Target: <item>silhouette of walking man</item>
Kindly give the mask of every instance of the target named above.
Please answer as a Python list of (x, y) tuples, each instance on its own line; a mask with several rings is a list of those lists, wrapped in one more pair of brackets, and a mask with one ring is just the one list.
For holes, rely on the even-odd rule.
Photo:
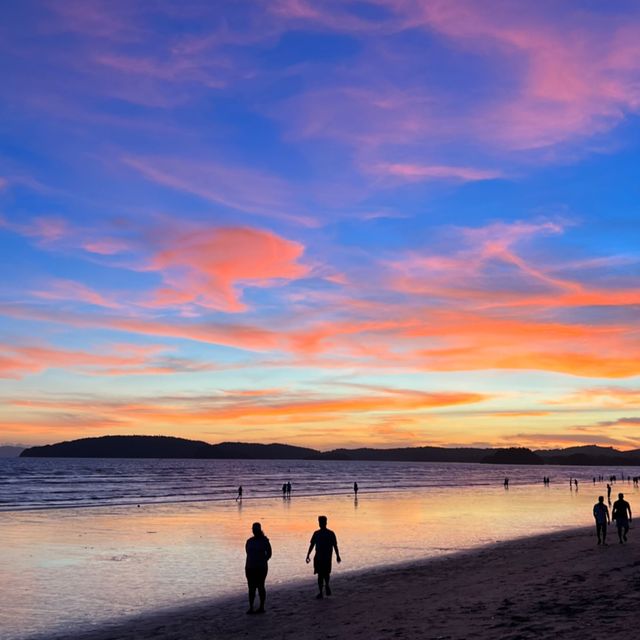
[(604, 496), (599, 496), (598, 501), (593, 508), (593, 513), (596, 523), (597, 545), (606, 544), (607, 526), (610, 522), (610, 517), (608, 508), (604, 503)]
[[(248, 539), (245, 546), (246, 556), (245, 573), (248, 585), (249, 608), (246, 614), (262, 613), (266, 612), (264, 608), (266, 597), (265, 582), (268, 570), (268, 561), (272, 555), (272, 549), (269, 540), (265, 535), (259, 522), (255, 522), (252, 526), (253, 537)], [(254, 605), (257, 589), (260, 602), (258, 609), (254, 611)]]
[(618, 500), (613, 504), (612, 515), (612, 519), (616, 521), (619, 540), (621, 544), (627, 541), (627, 534), (629, 530), (629, 524), (632, 520), (632, 515), (629, 503), (624, 498), (624, 493), (618, 493)]
[(239, 486), (238, 488), (238, 492), (236, 498), (236, 502), (240, 500), (242, 500), (243, 493), (243, 489), (242, 486)]
[(357, 498), (358, 490), (359, 488), (357, 482), (354, 482), (353, 488), (356, 499)]
[(611, 501), (611, 496), (612, 488), (610, 484), (607, 484), (607, 499), (610, 505)]
[(337, 539), (335, 533), (327, 528), (327, 516), (319, 516), (318, 521), (320, 529), (316, 530), (312, 536), (306, 558), (306, 562), (310, 563), (310, 555), (315, 546), (314, 565), (314, 573), (317, 574), (319, 592), (317, 596), (318, 600), (323, 598), (323, 584), (325, 593), (328, 597), (332, 594), (329, 584), (332, 562), (333, 551), (335, 548), (336, 560), (339, 564), (341, 560), (338, 548)]

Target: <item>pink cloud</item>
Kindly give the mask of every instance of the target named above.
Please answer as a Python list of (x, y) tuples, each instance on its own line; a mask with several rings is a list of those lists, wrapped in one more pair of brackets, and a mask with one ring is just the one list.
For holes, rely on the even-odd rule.
[(126, 241), (110, 238), (95, 238), (83, 241), (82, 242), (82, 248), (88, 252), (103, 255), (112, 255), (126, 251), (130, 249), (130, 245)]
[(124, 315), (75, 313), (51, 309), (46, 310), (31, 306), (13, 304), (15, 305), (0, 305), (0, 313), (10, 317), (57, 323), (70, 327), (106, 329), (135, 334), (183, 339), (253, 351), (267, 351), (284, 345), (283, 339), (277, 332), (248, 324), (198, 321), (157, 320), (152, 318), (130, 317)]
[(31, 292), (35, 297), (48, 300), (69, 300), (78, 301), (101, 307), (113, 309), (121, 308), (123, 305), (81, 283), (69, 280), (51, 280), (46, 289)]
[(440, 165), (432, 165), (397, 163), (380, 163), (370, 167), (371, 172), (375, 174), (399, 179), (408, 182), (415, 182), (433, 180), (449, 180), (463, 182), (490, 180), (502, 177), (502, 172), (495, 170), (480, 169), (471, 167)]
[(160, 272), (167, 285), (155, 292), (154, 297), (149, 303), (154, 306), (168, 306), (192, 302), (200, 306), (234, 312), (243, 311), (247, 307), (240, 300), (239, 290), (248, 286), (265, 287), (300, 278), (308, 274), (309, 269), (298, 262), (304, 250), (302, 244), (284, 239), (274, 233), (250, 228), (194, 228), (180, 229), (175, 227), (167, 230), (166, 237), (154, 234), (159, 247), (148, 262), (148, 269)]
[(122, 161), (150, 180), (167, 187), (196, 195), (204, 199), (228, 207), (256, 215), (268, 217), (307, 226), (314, 226), (315, 222), (312, 218), (298, 212), (291, 213), (298, 207), (294, 204), (293, 192), (286, 182), (275, 177), (249, 169), (211, 162), (195, 162), (191, 160), (174, 158), (150, 158), (126, 157)]

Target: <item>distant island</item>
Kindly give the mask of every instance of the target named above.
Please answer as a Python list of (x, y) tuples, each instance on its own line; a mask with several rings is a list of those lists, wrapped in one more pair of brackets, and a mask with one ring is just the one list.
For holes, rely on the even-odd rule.
[(429, 446), (385, 449), (366, 448), (348, 449), (342, 448), (324, 452), (315, 449), (284, 444), (266, 444), (231, 442), (215, 444), (167, 436), (122, 435), (87, 438), (28, 448), (19, 453), (21, 457), (90, 458), (251, 459), (379, 461), (432, 462), (455, 462), (501, 464), (545, 464), (622, 466), (640, 464), (640, 449), (624, 452), (613, 448), (594, 445), (535, 451), (524, 447), (502, 448), (450, 448)]

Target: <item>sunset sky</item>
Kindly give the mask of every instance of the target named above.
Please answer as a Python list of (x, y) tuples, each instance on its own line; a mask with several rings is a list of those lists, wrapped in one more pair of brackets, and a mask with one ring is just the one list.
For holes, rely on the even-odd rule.
[(23, 0), (4, 4), (0, 32), (2, 98), (0, 102), (0, 443), (38, 444), (103, 434), (165, 434), (205, 440), (277, 441), (310, 446), (521, 445), (536, 448), (596, 443), (627, 449), (640, 447), (640, 6), (637, 2), (408, 0), (330, 1)]

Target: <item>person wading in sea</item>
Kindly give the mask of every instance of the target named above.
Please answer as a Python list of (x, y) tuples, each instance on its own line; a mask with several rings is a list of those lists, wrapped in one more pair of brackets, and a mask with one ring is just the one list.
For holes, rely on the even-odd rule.
[(337, 539), (335, 533), (327, 528), (327, 516), (319, 516), (318, 521), (320, 529), (316, 530), (312, 536), (306, 558), (306, 562), (310, 563), (310, 555), (315, 546), (314, 567), (314, 572), (317, 576), (319, 591), (317, 598), (323, 599), (323, 585), (324, 587), (324, 592), (328, 597), (332, 594), (329, 584), (332, 562), (333, 551), (335, 548), (336, 560), (339, 564), (341, 560), (338, 548)]
[[(255, 522), (252, 526), (253, 537), (247, 539), (245, 547), (246, 553), (245, 574), (248, 586), (249, 608), (246, 614), (265, 613), (265, 606), (266, 594), (265, 583), (268, 570), (268, 561), (272, 555), (272, 549), (269, 540), (265, 535), (259, 522)], [(260, 603), (258, 609), (254, 611), (254, 605), (257, 589)]]

